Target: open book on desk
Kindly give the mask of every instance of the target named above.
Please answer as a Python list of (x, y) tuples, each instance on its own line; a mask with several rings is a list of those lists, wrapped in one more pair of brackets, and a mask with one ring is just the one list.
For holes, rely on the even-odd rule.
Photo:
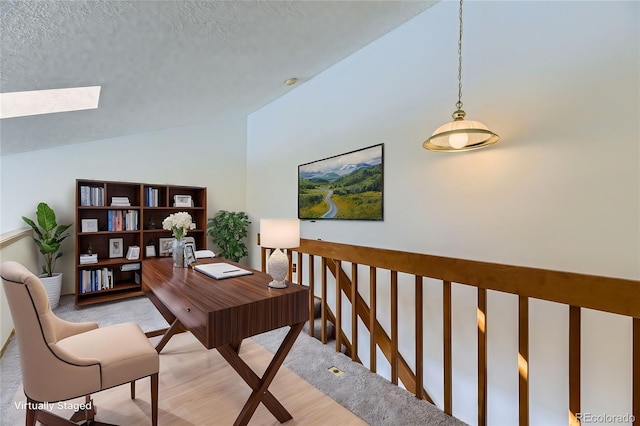
[(195, 270), (213, 278), (218, 279), (222, 279), (245, 275), (249, 275), (253, 273), (252, 272), (227, 263), (209, 263), (205, 264), (199, 264), (195, 266)]

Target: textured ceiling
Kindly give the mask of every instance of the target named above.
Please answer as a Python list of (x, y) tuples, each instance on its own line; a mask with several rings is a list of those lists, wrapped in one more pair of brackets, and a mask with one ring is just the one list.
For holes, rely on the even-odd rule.
[(0, 151), (3, 155), (205, 122), (232, 117), (244, 117), (296, 87), (282, 84), (288, 77), (296, 77), (303, 83), (433, 5), (435, 1), (50, 1), (0, 1), (0, 91), (4, 92), (102, 85), (99, 109), (0, 120)]

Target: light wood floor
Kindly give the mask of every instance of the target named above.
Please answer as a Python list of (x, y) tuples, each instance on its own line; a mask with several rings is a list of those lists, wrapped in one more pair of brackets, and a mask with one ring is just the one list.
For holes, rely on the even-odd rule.
[[(232, 425), (250, 394), (250, 388), (215, 350), (208, 351), (189, 333), (183, 333), (173, 337), (160, 354), (159, 407), (159, 425), (195, 425), (199, 426)], [(285, 425), (365, 425), (366, 423), (283, 366), (272, 383), (269, 389), (294, 417)], [(97, 409), (96, 420), (125, 426), (150, 425), (150, 415), (149, 378), (136, 383), (136, 399), (131, 401), (128, 384), (92, 395)], [(262, 375), (273, 355), (261, 346), (249, 339), (243, 342), (240, 355), (258, 375)], [(276, 425), (280, 424), (261, 403), (251, 420), (250, 425)], [(64, 410), (56, 407), (54, 412), (70, 416), (72, 410)], [(75, 403), (84, 402), (82, 398), (68, 402)]]

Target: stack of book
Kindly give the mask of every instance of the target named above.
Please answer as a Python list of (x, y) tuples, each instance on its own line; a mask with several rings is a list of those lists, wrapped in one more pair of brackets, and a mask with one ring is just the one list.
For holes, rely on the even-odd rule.
[(95, 254), (81, 254), (79, 260), (80, 264), (90, 264), (97, 263), (98, 259), (97, 254), (93, 253)]
[(111, 202), (111, 206), (129, 206), (131, 205), (129, 200), (128, 197), (121, 197), (113, 196)]

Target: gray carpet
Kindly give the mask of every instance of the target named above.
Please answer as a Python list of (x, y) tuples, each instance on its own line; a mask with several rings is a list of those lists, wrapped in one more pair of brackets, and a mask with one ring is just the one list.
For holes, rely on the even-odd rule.
[[(445, 414), (429, 403), (416, 399), (412, 394), (392, 384), (380, 376), (370, 373), (366, 368), (340, 353), (336, 353), (333, 345), (325, 345), (305, 334), (301, 334), (283, 364), (318, 389), (348, 409), (371, 425), (422, 425), (455, 426), (465, 424)], [(59, 317), (75, 322), (94, 321), (103, 326), (129, 321), (137, 322), (145, 332), (167, 327), (167, 323), (148, 300), (144, 297), (80, 308), (75, 306), (73, 296), (64, 296), (55, 312)], [(24, 411), (15, 409), (15, 402), (25, 401), (21, 388), (21, 375), (17, 345), (14, 337), (0, 360), (0, 388), (1, 394), (0, 425), (15, 425), (24, 423)], [(253, 340), (272, 352), (276, 350), (289, 328), (285, 328), (253, 337)], [(327, 370), (333, 365), (346, 373), (338, 378)]]

